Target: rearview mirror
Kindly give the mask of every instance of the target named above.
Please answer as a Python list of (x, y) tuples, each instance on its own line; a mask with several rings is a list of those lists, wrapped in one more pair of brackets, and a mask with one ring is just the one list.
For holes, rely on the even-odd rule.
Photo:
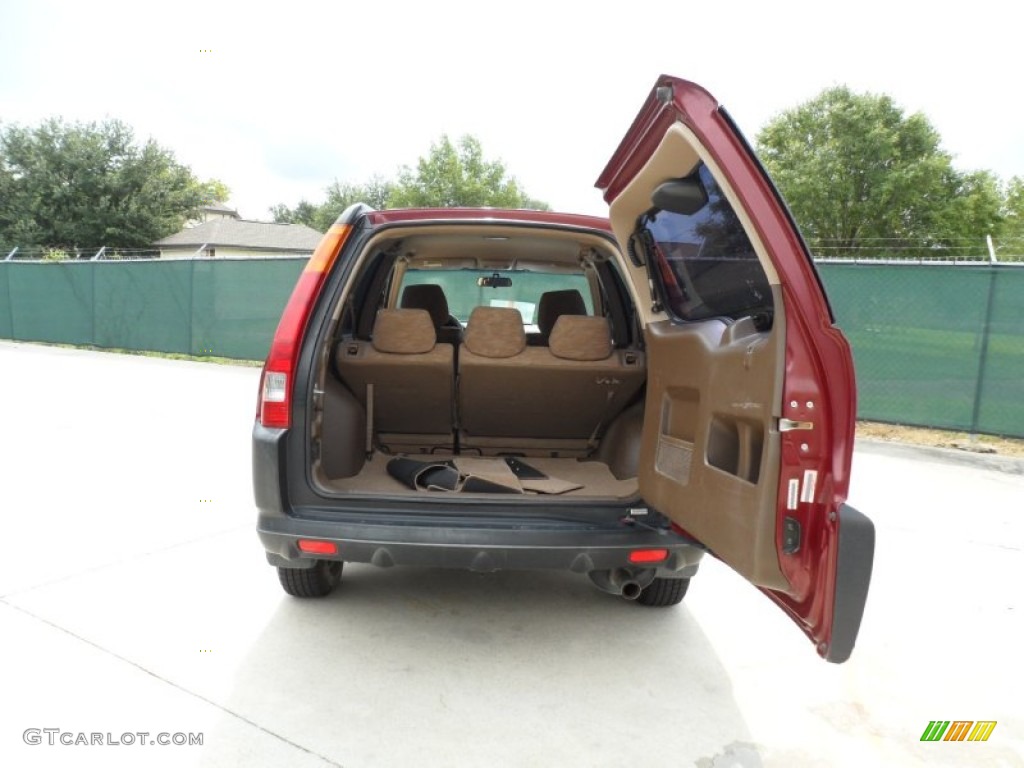
[(652, 204), (659, 209), (670, 212), (683, 215), (693, 215), (707, 204), (708, 200), (707, 194), (703, 186), (698, 179), (691, 177), (666, 181), (657, 187), (652, 194)]
[(500, 276), (499, 273), (495, 272), (490, 276), (482, 276), (477, 279), (477, 286), (482, 287), (498, 288), (501, 287), (511, 287), (512, 283), (512, 278)]

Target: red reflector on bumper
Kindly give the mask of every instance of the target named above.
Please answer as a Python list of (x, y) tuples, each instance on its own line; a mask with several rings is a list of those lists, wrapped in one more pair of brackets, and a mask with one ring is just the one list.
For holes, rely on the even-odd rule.
[(337, 546), (334, 542), (311, 540), (298, 540), (298, 548), (301, 552), (313, 554), (329, 555), (333, 555), (337, 554)]
[(666, 560), (669, 553), (667, 549), (652, 549), (648, 550), (637, 550), (630, 553), (629, 560), (632, 563), (647, 563), (658, 562)]

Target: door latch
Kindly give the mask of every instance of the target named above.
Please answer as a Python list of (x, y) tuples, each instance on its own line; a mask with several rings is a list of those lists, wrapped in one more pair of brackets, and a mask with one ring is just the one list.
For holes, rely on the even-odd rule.
[(797, 421), (786, 418), (779, 418), (779, 432), (785, 432), (801, 430), (813, 430), (814, 426), (814, 423), (810, 421)]

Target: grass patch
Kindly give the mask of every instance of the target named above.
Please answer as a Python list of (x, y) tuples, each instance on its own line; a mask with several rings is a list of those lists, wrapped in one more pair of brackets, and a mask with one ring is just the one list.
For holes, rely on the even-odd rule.
[(960, 448), (974, 444), (992, 449), (996, 454), (1024, 458), (1024, 440), (979, 434), (973, 436), (965, 432), (865, 421), (858, 421), (856, 427), (857, 437), (909, 444), (946, 448)]

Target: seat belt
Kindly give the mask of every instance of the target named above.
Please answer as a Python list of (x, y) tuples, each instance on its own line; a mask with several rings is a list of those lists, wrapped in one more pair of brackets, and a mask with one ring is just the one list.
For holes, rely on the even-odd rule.
[(597, 437), (605, 421), (609, 414), (610, 407), (615, 395), (615, 388), (609, 388), (605, 405), (599, 418), (588, 440), (588, 445), (591, 451), (595, 450), (598, 446)]
[(366, 453), (368, 458), (372, 457), (373, 449), (373, 432), (374, 410), (374, 387), (373, 383), (368, 383), (366, 387), (366, 423), (365, 446)]

